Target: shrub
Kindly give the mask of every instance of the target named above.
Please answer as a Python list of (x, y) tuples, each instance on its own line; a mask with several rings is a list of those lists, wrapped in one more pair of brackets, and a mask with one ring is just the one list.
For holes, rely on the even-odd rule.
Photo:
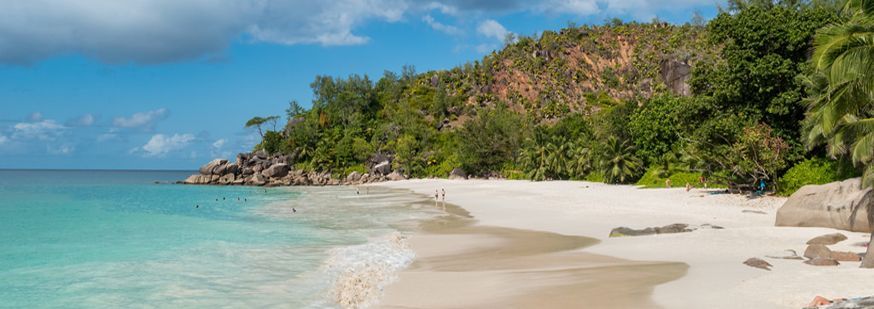
[[(686, 183), (690, 183), (694, 187), (699, 188), (704, 186), (700, 182), (701, 173), (672, 168), (667, 171), (660, 165), (652, 165), (647, 171), (641, 179), (635, 184), (648, 188), (663, 188), (665, 185), (665, 180), (670, 179), (673, 186), (676, 187), (684, 187)], [(708, 187), (719, 187), (719, 185), (708, 183)]]
[(778, 195), (789, 196), (804, 185), (819, 184), (823, 184), (859, 176), (858, 172), (850, 163), (843, 160), (836, 161), (818, 157), (802, 161), (790, 168), (778, 181)]

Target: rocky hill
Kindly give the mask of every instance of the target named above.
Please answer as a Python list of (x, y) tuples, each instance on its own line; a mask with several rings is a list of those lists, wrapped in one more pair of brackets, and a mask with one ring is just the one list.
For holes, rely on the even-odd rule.
[(693, 67), (701, 61), (716, 61), (718, 48), (704, 42), (705, 28), (691, 25), (671, 25), (663, 23), (642, 24), (630, 23), (601, 26), (590, 26), (566, 28), (558, 32), (544, 31), (539, 38), (523, 37), (476, 62), (448, 70), (423, 73), (420, 82), (433, 87), (444, 85), (448, 94), (458, 97), (469, 107), (487, 106), (503, 101), (516, 111), (530, 113), (541, 119), (552, 119), (568, 112), (591, 112), (614, 100), (630, 100), (649, 97), (656, 93), (669, 91), (681, 95), (690, 95), (690, 89), (687, 83)]

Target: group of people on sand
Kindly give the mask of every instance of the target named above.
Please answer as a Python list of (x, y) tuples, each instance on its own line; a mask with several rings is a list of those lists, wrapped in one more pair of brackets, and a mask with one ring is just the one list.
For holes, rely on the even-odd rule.
[(440, 189), (435, 189), (435, 196), (434, 194), (435, 200), (435, 206), (439, 206), (439, 205), (442, 200), (442, 207), (445, 212), (445, 210), (446, 206), (445, 201), (446, 192), (444, 187)]
[[(707, 181), (705, 177), (703, 176), (699, 176), (699, 182), (704, 187), (702, 188), (707, 188)], [(671, 188), (672, 186), (672, 182), (670, 178), (665, 179), (665, 187), (667, 188)], [(690, 182), (686, 182), (685, 187), (686, 191), (689, 192), (693, 187)]]

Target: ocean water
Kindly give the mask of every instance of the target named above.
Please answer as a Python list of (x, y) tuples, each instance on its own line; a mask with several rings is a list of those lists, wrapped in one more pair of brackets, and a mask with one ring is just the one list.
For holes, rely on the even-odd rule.
[(179, 308), (252, 307), (321, 308), (367, 306), (377, 300), (382, 287), (389, 283), (396, 272), (409, 264), (413, 256), (403, 239), (420, 221), (436, 214), (425, 198), (407, 193), (375, 188), (361, 188), (358, 195), (354, 187), (310, 188), (278, 188), (187, 186), (166, 183), (185, 178), (191, 172), (141, 171), (30, 171), (0, 170), (0, 307), (20, 308), (47, 307), (82, 308)]

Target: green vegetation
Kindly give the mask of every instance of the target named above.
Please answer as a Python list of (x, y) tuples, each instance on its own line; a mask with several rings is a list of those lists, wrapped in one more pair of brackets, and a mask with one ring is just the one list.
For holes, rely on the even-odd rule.
[(848, 162), (844, 160), (838, 161), (821, 158), (812, 158), (800, 162), (791, 168), (779, 179), (778, 186), (779, 187), (778, 194), (783, 195), (790, 195), (802, 186), (816, 184), (823, 184), (859, 176), (859, 174), (853, 166)]
[[(538, 37), (522, 37), (478, 61), (447, 70), (418, 73), (410, 66), (398, 73), (387, 72), (376, 81), (356, 74), (345, 78), (317, 76), (311, 86), (315, 98), (308, 110), (293, 100), (286, 111), (288, 123), (282, 131), (268, 130), (257, 148), (287, 155), (297, 168), (345, 174), (366, 169), (388, 159), (393, 169), (412, 177), (446, 177), (455, 167), (475, 176), (499, 176), (514, 179), (549, 180), (580, 179), (661, 187), (668, 178), (677, 186), (700, 185), (700, 178), (735, 189), (749, 189), (761, 179), (787, 193), (803, 184), (845, 178), (854, 173), (823, 173), (823, 169), (836, 169), (835, 159), (846, 158), (864, 172), (868, 184), (874, 179), (874, 109), (871, 102), (874, 77), (872, 22), (868, 1), (852, 0), (842, 7), (830, 1), (785, 1), (733, 0), (725, 11), (706, 24), (699, 19), (693, 24), (669, 25), (656, 21), (648, 24), (615, 22), (601, 26), (573, 26), (557, 31), (545, 31)], [(275, 117), (255, 118), (246, 125), (260, 129)]]
[(830, 156), (849, 156), (854, 164), (863, 167), (863, 185), (874, 186), (874, 129), (874, 70), (874, 1), (858, 0), (848, 0), (843, 8), (840, 23), (827, 26), (817, 32), (812, 62), (816, 70), (808, 79), (815, 81), (812, 93), (808, 101), (810, 111), (806, 122), (810, 125), (807, 143), (812, 146), (826, 144)]
[[(701, 188), (705, 186), (701, 182), (701, 177), (703, 177), (702, 173), (691, 172), (684, 168), (670, 168), (666, 170), (661, 166), (651, 166), (636, 184), (646, 188), (664, 188), (665, 186), (666, 179), (670, 179), (672, 186), (677, 187), (684, 187), (687, 183), (696, 188)], [(722, 187), (718, 184), (708, 183), (707, 184), (709, 188), (715, 188)]]

